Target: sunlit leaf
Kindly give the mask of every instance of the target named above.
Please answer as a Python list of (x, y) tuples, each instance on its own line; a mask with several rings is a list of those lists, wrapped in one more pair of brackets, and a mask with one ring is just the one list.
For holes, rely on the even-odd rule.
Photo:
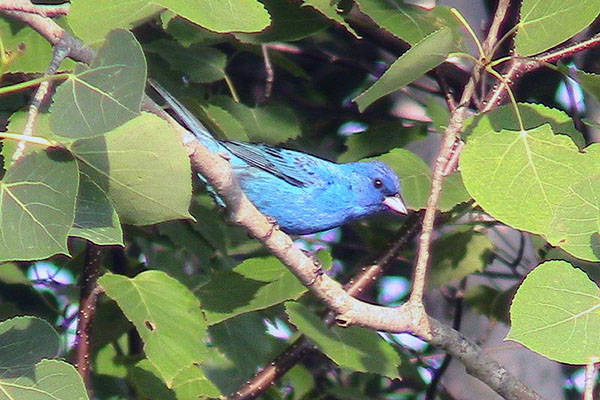
[(229, 0), (225, 1), (219, 0), (153, 0), (152, 3), (159, 5), (172, 11), (186, 19), (211, 31), (222, 33), (231, 32), (256, 32), (264, 30), (270, 23), (269, 13), (265, 9), (264, 5), (255, 0)]
[[(16, 56), (13, 62), (6, 66), (6, 72), (42, 73), (46, 71), (52, 57), (52, 47), (48, 40), (41, 35), (31, 27), (9, 18), (0, 18), (0, 37), (5, 50), (13, 52)], [(67, 58), (61, 64), (60, 70), (69, 70), (74, 67), (75, 62)]]
[(63, 151), (55, 150), (49, 150), (29, 154), (11, 166), (0, 183), (0, 261), (15, 260), (32, 260), (46, 258), (55, 254), (68, 254), (67, 236), (73, 223), (78, 182), (77, 164), (71, 155)]
[(549, 124), (523, 132), (504, 130), (499, 132), (489, 129), (484, 122), (483, 129), (476, 128), (464, 149), (461, 158), (461, 168), (466, 188), (483, 209), (495, 218), (518, 229), (543, 234), (553, 244), (561, 247), (578, 257), (590, 260), (597, 260), (600, 254), (593, 238), (598, 232), (600, 201), (596, 194), (595, 187), (600, 160), (598, 146), (589, 146), (584, 153), (580, 153), (570, 138), (563, 135), (554, 135)]
[(584, 272), (563, 261), (549, 261), (540, 265), (530, 272), (517, 291), (510, 310), (511, 320), (511, 330), (506, 338), (520, 343), (552, 360), (572, 364), (585, 364), (591, 361), (596, 361), (600, 356), (600, 338), (597, 333), (600, 328), (600, 299), (598, 286), (588, 278)]
[(128, 29), (140, 25), (160, 13), (164, 9), (158, 4), (145, 0), (113, 0), (106, 2), (100, 2), (92, 0), (74, 0), (69, 10), (68, 19), (69, 25), (75, 35), (80, 39), (87, 43), (94, 43), (104, 40), (106, 35), (113, 29), (122, 28)]
[(54, 133), (62, 137), (76, 138), (96, 136), (116, 128), (139, 114), (146, 81), (146, 63), (141, 47), (133, 35), (127, 31), (119, 30), (110, 33), (104, 46), (100, 49), (89, 67), (79, 67), (73, 75), (57, 89), (50, 111), (50, 126)]
[(81, 377), (73, 365), (63, 361), (46, 359), (25, 369), (15, 369), (4, 372), (0, 378), (0, 391), (4, 394), (3, 399), (36, 400), (88, 400), (89, 398)]
[(414, 45), (435, 31), (446, 26), (454, 28), (458, 27), (458, 21), (452, 14), (449, 8), (439, 6), (429, 10), (417, 6), (406, 4), (398, 0), (357, 0), (356, 2), (360, 10), (367, 15), (379, 26), (412, 45)]
[[(191, 199), (191, 172), (187, 155), (179, 138), (165, 121), (154, 115), (144, 113), (107, 134), (75, 141), (70, 147), (80, 166), (81, 173), (87, 176), (95, 186), (94, 190), (104, 193), (115, 208), (122, 222), (139, 225), (146, 225), (177, 218), (191, 218), (188, 210)], [(95, 208), (105, 214), (101, 217), (107, 222), (112, 219), (111, 209), (105, 203), (101, 203), (102, 208)]]
[(581, 31), (593, 22), (600, 12), (600, 3), (596, 0), (523, 0), (520, 10), (520, 19), (517, 33), (515, 37), (515, 44), (518, 55), (529, 56), (542, 52), (563, 42)]
[(108, 296), (115, 300), (129, 320), (132, 321), (145, 344), (144, 350), (147, 357), (160, 374), (163, 381), (170, 387), (180, 370), (195, 363), (201, 363), (206, 353), (206, 346), (204, 342), (206, 334), (206, 327), (200, 309), (200, 304), (194, 295), (179, 282), (160, 271), (146, 271), (133, 278), (108, 273), (100, 278), (99, 283), (105, 290)]

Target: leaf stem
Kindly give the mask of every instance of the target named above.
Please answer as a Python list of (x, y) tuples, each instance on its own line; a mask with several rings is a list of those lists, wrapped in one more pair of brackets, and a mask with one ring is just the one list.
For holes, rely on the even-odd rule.
[(520, 128), (521, 132), (525, 132), (525, 130), (516, 99), (508, 81), (499, 73), (489, 66), (484, 69), (492, 75), (502, 82), (506, 87), (507, 92), (509, 95), (512, 104), (515, 110), (516, 117)]
[(34, 79), (17, 84), (0, 88), (0, 96), (8, 93), (13, 93), (18, 91), (27, 89), (31, 87), (36, 86), (44, 82), (48, 81), (61, 80), (69, 78), (73, 74), (67, 73), (58, 74), (54, 75), (41, 77), (36, 79)]
[(239, 95), (238, 95), (232, 80), (231, 79), (228, 74), (224, 73), (224, 78), (230, 91), (233, 98), (236, 103), (240, 103), (240, 100)]
[(46, 138), (13, 133), (5, 132), (0, 132), (0, 138), (10, 139), (18, 141), (23, 141), (28, 143), (40, 145), (46, 147), (51, 147), (56, 145), (56, 143), (48, 140)]
[(457, 9), (453, 8), (450, 9), (450, 10), (458, 20), (466, 29), (467, 31), (473, 39), (478, 49), (479, 54), (481, 59), (485, 59), (486, 57), (483, 47), (481, 42), (467, 22)]

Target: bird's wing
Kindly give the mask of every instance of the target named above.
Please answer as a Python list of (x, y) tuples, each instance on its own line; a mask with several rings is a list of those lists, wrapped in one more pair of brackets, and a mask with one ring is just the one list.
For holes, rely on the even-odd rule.
[(296, 151), (274, 147), (268, 145), (262, 144), (228, 141), (222, 143), (229, 151), (253, 167), (259, 168), (276, 176), (290, 184), (299, 187), (304, 187), (313, 183), (315, 179), (314, 173), (316, 168), (319, 169), (319, 162), (325, 162), (325, 161), (310, 155)]

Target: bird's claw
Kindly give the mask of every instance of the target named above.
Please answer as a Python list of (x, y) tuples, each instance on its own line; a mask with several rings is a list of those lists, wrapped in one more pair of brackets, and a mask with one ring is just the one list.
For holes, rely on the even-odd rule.
[(273, 218), (269, 216), (266, 216), (267, 220), (270, 225), (270, 227), (266, 234), (260, 239), (263, 241), (269, 239), (272, 235), (275, 230), (280, 228), (277, 222), (274, 218)]
[(324, 272), (322, 264), (318, 259), (314, 257), (314, 252), (306, 250), (302, 250), (305, 255), (310, 258), (312, 262), (314, 267), (312, 271), (314, 275), (310, 282), (308, 282), (308, 286), (311, 286), (315, 284), (318, 278), (325, 274), (324, 273)]
[(219, 152), (218, 154), (219, 156), (227, 161), (230, 161), (231, 159), (230, 155), (224, 152)]

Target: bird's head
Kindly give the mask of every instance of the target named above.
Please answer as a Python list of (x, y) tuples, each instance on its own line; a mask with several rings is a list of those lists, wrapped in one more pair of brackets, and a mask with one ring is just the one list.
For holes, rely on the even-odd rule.
[(407, 214), (407, 209), (405, 203), (401, 196), (401, 184), (396, 174), (387, 164), (377, 161), (368, 161), (364, 162), (352, 163), (354, 172), (352, 179), (353, 180), (352, 187), (357, 200), (361, 206), (380, 211), (388, 209), (400, 214)]

